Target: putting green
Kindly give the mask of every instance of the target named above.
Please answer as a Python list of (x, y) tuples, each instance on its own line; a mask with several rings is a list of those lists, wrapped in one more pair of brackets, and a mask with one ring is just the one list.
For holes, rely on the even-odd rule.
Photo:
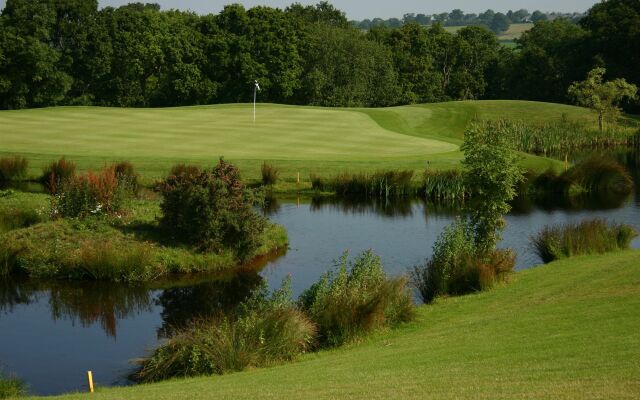
[(258, 109), (258, 118), (254, 125), (251, 105), (232, 105), (162, 109), (130, 109), (71, 107), (0, 112), (1, 133), (3, 152), (31, 152), (54, 155), (111, 156), (128, 158), (143, 157), (212, 159), (221, 156), (234, 159), (305, 160), (363, 160), (410, 157), (422, 157), (426, 155), (456, 151), (457, 145), (438, 140), (406, 136), (385, 129), (364, 113), (354, 111), (261, 104)]

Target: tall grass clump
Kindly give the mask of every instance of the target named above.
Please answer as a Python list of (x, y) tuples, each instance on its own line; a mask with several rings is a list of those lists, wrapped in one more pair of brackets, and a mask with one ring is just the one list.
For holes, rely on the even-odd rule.
[(269, 295), (264, 285), (253, 293), (250, 299), (242, 303), (232, 315), (195, 322), (189, 327), (180, 331), (152, 354), (150, 358), (143, 361), (141, 369), (133, 376), (136, 380), (144, 382), (158, 381), (176, 377), (184, 377), (217, 374), (243, 370), (249, 367), (259, 367), (293, 359), (311, 348), (316, 332), (314, 324), (297, 308), (291, 299), (290, 280), (287, 279), (280, 289)]
[(63, 157), (57, 161), (51, 163), (43, 169), (43, 173), (40, 179), (41, 182), (51, 194), (56, 194), (61, 186), (75, 176), (76, 172), (76, 165), (74, 162), (68, 161)]
[(352, 261), (348, 261), (348, 253), (344, 254), (337, 262), (335, 269), (326, 273), (314, 284), (301, 295), (299, 301), (301, 307), (318, 326), (318, 339), (321, 346), (337, 346), (354, 340), (376, 329), (392, 326), (411, 320), (414, 315), (414, 305), (404, 277), (388, 278), (384, 271), (379, 258), (371, 251), (366, 251)]
[(496, 282), (503, 281), (515, 265), (515, 254), (509, 250), (492, 249), (488, 254), (479, 254), (474, 244), (472, 229), (467, 221), (459, 220), (447, 227), (434, 245), (433, 255), (425, 264), (414, 267), (411, 274), (411, 282), (418, 290), (424, 303), (431, 303), (436, 297), (446, 295), (460, 295), (485, 290), (493, 286)]
[(114, 166), (110, 166), (97, 173), (89, 171), (86, 175), (74, 176), (70, 178), (57, 188), (53, 201), (52, 216), (77, 217), (81, 218), (93, 215), (111, 214), (120, 211), (126, 197), (127, 189), (120, 183)]
[(27, 395), (27, 387), (25, 383), (21, 380), (17, 378), (7, 376), (0, 372), (0, 399), (4, 399), (21, 397)]
[(139, 282), (153, 279), (151, 248), (149, 244), (133, 242), (124, 247), (115, 245), (109, 241), (101, 241), (87, 240), (79, 244), (76, 250), (63, 257), (59, 264), (60, 274), (73, 279), (82, 279), (119, 282)]
[(262, 181), (263, 185), (273, 185), (277, 183), (280, 174), (280, 170), (273, 165), (266, 163), (268, 162), (263, 162), (261, 167), (261, 171)]
[(626, 194), (631, 193), (634, 187), (633, 179), (623, 165), (612, 159), (599, 156), (593, 156), (577, 164), (568, 170), (563, 175), (563, 179), (578, 185), (588, 192), (597, 193), (607, 193)]
[(162, 215), (160, 222), (161, 227), (173, 237), (186, 242), (205, 252), (217, 253), (227, 249), (232, 249), (241, 261), (247, 261), (260, 246), (261, 235), (268, 222), (253, 209), (254, 196), (245, 186), (241, 180), (239, 170), (234, 166), (221, 159), (213, 170), (199, 171), (187, 169), (181, 174), (169, 176), (159, 187), (164, 199), (161, 204)]
[(139, 189), (139, 178), (132, 163), (128, 161), (123, 161), (114, 165), (114, 171), (120, 187), (132, 192), (133, 194), (137, 194)]
[(25, 209), (13, 208), (0, 212), (0, 234), (8, 231), (27, 227), (38, 223), (44, 221), (43, 216), (39, 214), (37, 210), (31, 209)]
[(310, 176), (311, 185), (313, 190), (317, 191), (322, 192), (327, 190), (327, 183), (325, 179), (314, 173), (311, 173)]
[(28, 165), (28, 161), (26, 158), (18, 156), (14, 156), (12, 157), (4, 157), (0, 158), (0, 183), (5, 183), (22, 179), (26, 176)]
[(463, 201), (468, 195), (464, 180), (464, 174), (460, 171), (451, 170), (449, 171), (438, 171), (424, 170), (421, 192), (429, 199), (440, 201)]
[(639, 233), (630, 226), (622, 224), (618, 225), (610, 224), (600, 218), (576, 223), (572, 223), (563, 225), (547, 226), (538, 234), (531, 239), (537, 254), (546, 263), (561, 259), (579, 255), (594, 254), (599, 254), (621, 250), (628, 249), (631, 241)]

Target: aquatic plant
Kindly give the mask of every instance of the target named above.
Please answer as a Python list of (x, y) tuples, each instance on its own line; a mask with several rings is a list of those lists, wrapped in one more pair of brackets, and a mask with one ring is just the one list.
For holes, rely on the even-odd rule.
[(547, 226), (539, 233), (531, 238), (532, 243), (538, 256), (546, 263), (556, 260), (584, 254), (597, 254), (628, 249), (631, 241), (638, 233), (633, 227), (623, 224), (609, 224), (605, 221), (600, 219), (593, 219), (580, 222), (561, 225)]
[(420, 190), (424, 195), (428, 199), (439, 201), (463, 201), (468, 195), (466, 188), (462, 171), (453, 170), (443, 171), (425, 170), (423, 177), (422, 186)]
[(24, 381), (18, 378), (14, 377), (7, 376), (0, 372), (0, 399), (4, 399), (21, 397), (27, 394), (27, 387)]

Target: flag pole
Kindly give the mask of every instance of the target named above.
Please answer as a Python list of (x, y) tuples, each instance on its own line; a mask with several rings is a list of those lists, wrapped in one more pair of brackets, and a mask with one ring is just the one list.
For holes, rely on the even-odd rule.
[(253, 117), (253, 122), (255, 125), (256, 117), (256, 106), (257, 90), (257, 86), (254, 85), (254, 92)]

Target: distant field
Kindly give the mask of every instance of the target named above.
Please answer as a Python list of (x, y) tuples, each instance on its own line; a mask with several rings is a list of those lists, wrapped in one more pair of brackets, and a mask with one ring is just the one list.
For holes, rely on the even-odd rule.
[[(519, 38), (525, 32), (533, 28), (534, 24), (532, 23), (519, 23), (517, 24), (511, 24), (508, 31), (498, 35), (498, 40), (502, 43), (508, 45), (511, 43), (516, 44), (512, 41)], [(454, 33), (465, 27), (463, 26), (450, 26), (444, 28), (449, 32)]]
[[(44, 164), (58, 157), (65, 156), (79, 163), (81, 169), (98, 168), (105, 163), (121, 160), (131, 160), (147, 178), (157, 178), (164, 175), (171, 165), (180, 162), (211, 164), (221, 156), (238, 163), (247, 177), (256, 178), (263, 160), (271, 161), (283, 169), (283, 178), (291, 180), (298, 171), (305, 180), (310, 172), (333, 173), (345, 170), (373, 170), (381, 168), (403, 168), (421, 170), (430, 165), (435, 168), (452, 168), (458, 165), (461, 155), (458, 149), (465, 128), (474, 117), (492, 118), (503, 117), (542, 120), (560, 117), (563, 113), (575, 118), (593, 118), (587, 110), (571, 106), (543, 103), (511, 101), (470, 101), (431, 104), (377, 109), (336, 109), (259, 104), (256, 124), (252, 123), (252, 109), (250, 105), (223, 105), (154, 109), (132, 109), (85, 107), (65, 107), (0, 112), (0, 154), (22, 154), (32, 161), (31, 175), (36, 175)], [(534, 167), (547, 168), (552, 161), (527, 155), (525, 162)]]
[[(640, 273), (637, 250), (624, 253), (571, 259), (517, 273), (506, 286), (478, 294), (440, 300), (435, 305), (419, 307), (417, 321), (390, 332), (379, 334), (358, 345), (309, 355), (294, 363), (221, 376), (182, 380), (123, 388), (101, 390), (91, 397), (98, 399), (164, 400), (169, 399), (530, 399), (640, 399), (640, 379), (638, 375), (640, 356)], [(59, 397), (66, 399), (86, 399), (87, 394)]]

